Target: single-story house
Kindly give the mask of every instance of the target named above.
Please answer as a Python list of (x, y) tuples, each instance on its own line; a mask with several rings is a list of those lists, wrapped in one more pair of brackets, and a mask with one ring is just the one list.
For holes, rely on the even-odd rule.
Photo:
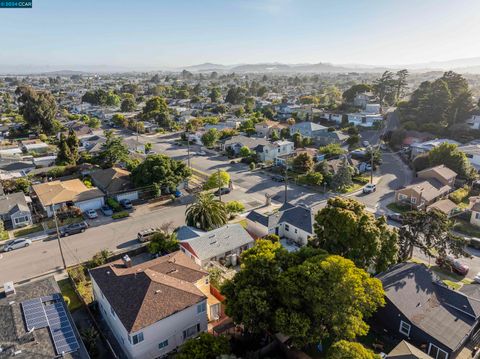
[(359, 112), (361, 113), (351, 113), (347, 114), (347, 119), (348, 123), (357, 126), (367, 127), (371, 127), (375, 125), (377, 122), (381, 122), (384, 118), (382, 114), (375, 114), (363, 112)]
[(314, 231), (313, 226), (314, 221), (313, 214), (310, 208), (298, 205), (293, 205), (289, 203), (285, 203), (277, 210), (269, 213), (261, 212), (258, 210), (251, 211), (246, 217), (247, 223), (247, 231), (257, 238), (263, 237), (269, 234), (276, 234), (281, 238), (285, 238), (292, 241), (301, 246), (306, 245), (309, 237), (313, 236)]
[(22, 141), (22, 149), (26, 152), (31, 153), (31, 152), (43, 154), (48, 152), (49, 150), (49, 145), (39, 140), (24, 140), (26, 141)]
[(251, 151), (255, 151), (257, 147), (261, 145), (266, 146), (270, 144), (270, 142), (264, 138), (249, 137), (242, 135), (238, 135), (224, 141), (220, 146), (222, 150), (226, 150), (230, 148), (236, 156), (238, 155), (242, 147), (248, 147)]
[(180, 250), (184, 253), (197, 264), (203, 267), (207, 266), (212, 261), (218, 261), (223, 264), (227, 264), (235, 265), (241, 253), (254, 246), (254, 240), (246, 230), (239, 224), (229, 224), (217, 229), (201, 234), (197, 234), (197, 236), (186, 239), (180, 241)]
[(115, 168), (99, 169), (91, 173), (90, 176), (94, 185), (104, 192), (109, 197), (111, 197), (118, 201), (126, 199), (133, 201), (138, 199), (139, 197), (138, 191), (134, 187), (130, 177), (130, 172), (121, 168), (113, 167)]
[(328, 131), (326, 132), (322, 132), (318, 134), (317, 135), (314, 139), (316, 143), (323, 146), (323, 145), (327, 145), (332, 143), (341, 144), (345, 143), (349, 136), (344, 134), (340, 131)]
[(445, 198), (435, 202), (427, 207), (427, 211), (432, 210), (430, 209), (435, 209), (445, 214), (449, 217), (453, 215), (458, 209), (458, 205), (454, 203), (454, 202), (447, 198)]
[(83, 212), (90, 209), (98, 210), (104, 205), (104, 193), (97, 188), (87, 188), (83, 182), (78, 179), (71, 179), (73, 180), (61, 181), (59, 180), (33, 185), (32, 189), (42, 207), (46, 212), (48, 217), (53, 216), (53, 208), (57, 209), (68, 204), (72, 204), (80, 208)]
[(35, 168), (35, 164), (30, 160), (15, 161), (4, 159), (0, 160), (0, 179), (8, 179), (15, 178), (24, 177), (31, 171)]
[(410, 155), (412, 159), (419, 155), (419, 154), (426, 153), (444, 143), (453, 144), (454, 144), (458, 146), (462, 145), (458, 142), (454, 140), (446, 139), (434, 139), (429, 141), (418, 143), (414, 143), (410, 144), (411, 154), (412, 155)]
[(468, 296), (449, 288), (442, 282), (425, 265), (416, 263), (402, 263), (392, 267), (387, 271), (378, 275), (377, 278), (382, 282), (385, 295), (386, 305), (378, 310), (372, 319), (373, 323), (377, 328), (382, 329), (390, 336), (406, 340), (435, 359), (454, 359), (466, 346), (478, 329), (480, 310), (480, 300)]
[(23, 192), (18, 192), (10, 194), (2, 194), (0, 197), (0, 217), (5, 224), (9, 227), (16, 228), (26, 226), (32, 224), (32, 218), (30, 210), (28, 203), (31, 202), (30, 198), (25, 196)]

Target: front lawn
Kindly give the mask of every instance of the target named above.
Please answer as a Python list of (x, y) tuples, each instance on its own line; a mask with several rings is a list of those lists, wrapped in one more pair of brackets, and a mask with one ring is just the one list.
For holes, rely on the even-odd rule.
[(39, 232), (43, 230), (43, 228), (41, 224), (37, 224), (32, 226), (23, 228), (15, 231), (13, 233), (15, 238), (16, 238), (28, 235), (34, 233)]
[(388, 203), (387, 208), (394, 212), (399, 213), (404, 213), (412, 210), (410, 206), (396, 203), (397, 202), (393, 202), (389, 204)]
[(339, 191), (341, 193), (352, 193), (357, 191), (361, 189), (364, 185), (359, 183), (355, 183), (355, 181), (352, 186), (347, 187)]
[(82, 304), (75, 291), (69, 278), (58, 281), (58, 285), (66, 303), (67, 303), (69, 311), (72, 312), (78, 309), (82, 306)]
[[(58, 218), (58, 226), (59, 228), (64, 226), (72, 224), (77, 223), (84, 221), (83, 217), (67, 217), (66, 219), (60, 220)], [(46, 225), (48, 229), (55, 229), (56, 227), (54, 219), (49, 219), (48, 221), (44, 222)]]

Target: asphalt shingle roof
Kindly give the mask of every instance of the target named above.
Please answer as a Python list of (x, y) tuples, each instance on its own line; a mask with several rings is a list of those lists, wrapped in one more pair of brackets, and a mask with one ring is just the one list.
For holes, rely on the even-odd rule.
[(393, 267), (388, 271), (377, 276), (382, 282), (386, 297), (416, 326), (451, 349), (456, 350), (477, 323), (480, 313), (480, 300), (469, 297), (448, 288), (436, 280), (435, 276), (422, 264), (410, 263), (402, 263)]
[(261, 224), (266, 227), (272, 228), (281, 223), (287, 223), (313, 235), (313, 215), (310, 209), (302, 206), (294, 206), (289, 203), (285, 203), (277, 212), (268, 215), (260, 213), (256, 211), (252, 211), (245, 217), (253, 222)]

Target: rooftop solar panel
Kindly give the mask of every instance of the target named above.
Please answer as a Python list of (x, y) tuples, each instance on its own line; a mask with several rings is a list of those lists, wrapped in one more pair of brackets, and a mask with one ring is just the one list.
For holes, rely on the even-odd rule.
[(57, 354), (60, 355), (76, 351), (80, 347), (65, 309), (64, 304), (59, 294), (54, 294), (49, 296), (28, 300), (21, 303), (22, 309), (24, 314), (27, 330), (31, 330), (48, 327), (56, 350)]

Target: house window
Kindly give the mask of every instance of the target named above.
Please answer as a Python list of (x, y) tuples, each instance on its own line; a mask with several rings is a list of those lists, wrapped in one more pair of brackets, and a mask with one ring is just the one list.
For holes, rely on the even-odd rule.
[(478, 213), (475, 213), (475, 219), (480, 220), (480, 212), (476, 212)]
[(141, 332), (137, 334), (132, 337), (133, 345), (135, 345), (143, 341), (144, 339), (143, 332)]
[(202, 313), (206, 311), (206, 303), (204, 302), (202, 303), (197, 305), (197, 314), (198, 314)]
[(401, 321), (400, 324), (399, 332), (407, 336), (408, 337), (410, 333), (411, 325), (403, 321)]
[(199, 326), (200, 326), (199, 324), (190, 327), (183, 331), (183, 338), (184, 340), (191, 337), (199, 332)]
[(412, 204), (416, 204), (417, 200), (415, 197), (411, 197), (411, 202)]
[(158, 346), (160, 350), (161, 349), (164, 348), (168, 346), (168, 340), (166, 340), (160, 343), (159, 344)]
[(286, 223), (284, 227), (285, 231), (289, 231), (289, 225), (287, 224)]
[(430, 342), (428, 354), (433, 358), (436, 359), (447, 359), (448, 357), (448, 353), (435, 345), (431, 343)]
[(26, 216), (22, 217), (19, 217), (14, 219), (15, 223), (17, 224), (21, 223), (28, 222), (28, 217)]
[(399, 194), (398, 196), (399, 200), (404, 200), (408, 198), (408, 196), (400, 193)]
[(295, 230), (294, 231), (296, 235), (298, 233), (298, 231), (295, 227)]

